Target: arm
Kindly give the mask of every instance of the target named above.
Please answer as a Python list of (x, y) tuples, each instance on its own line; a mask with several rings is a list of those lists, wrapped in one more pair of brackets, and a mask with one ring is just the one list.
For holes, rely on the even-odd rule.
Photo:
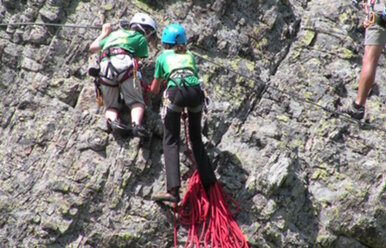
[(161, 54), (157, 56), (155, 64), (154, 78), (151, 85), (151, 90), (154, 95), (156, 95), (158, 94), (160, 90), (161, 84), (164, 78), (164, 73), (163, 69), (162, 64), (164, 60), (162, 53)]
[(102, 40), (110, 33), (111, 29), (111, 23), (107, 23), (102, 26), (102, 31), (100, 35), (93, 41), (89, 48), (90, 51), (92, 52), (96, 52), (102, 49), (101, 48), (99, 45), (99, 42)]
[(154, 78), (151, 85), (151, 90), (154, 95), (157, 95), (159, 93), (162, 80), (161, 78)]

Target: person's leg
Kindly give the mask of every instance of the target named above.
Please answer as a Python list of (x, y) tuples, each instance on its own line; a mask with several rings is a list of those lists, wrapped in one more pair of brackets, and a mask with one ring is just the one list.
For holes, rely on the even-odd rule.
[(377, 45), (366, 45), (365, 48), (364, 55), (362, 61), (362, 66), (359, 78), (359, 86), (356, 98), (354, 103), (361, 106), (365, 106), (368, 94), (375, 79), (378, 61), (382, 52), (383, 46)]
[(130, 108), (130, 113), (132, 125), (132, 132), (134, 136), (141, 137), (148, 137), (149, 135), (148, 131), (142, 126), (142, 121), (145, 109), (145, 104), (143, 98), (141, 86), (137, 85), (137, 81), (136, 81), (131, 77), (126, 80), (122, 83), (120, 85), (121, 94), (123, 98), (125, 105)]
[(179, 148), (180, 128), (180, 119), (181, 113), (177, 112), (167, 109), (164, 121), (164, 127), (163, 148), (165, 164), (167, 184), (167, 191), (171, 191), (174, 188), (179, 188), (180, 186)]
[(166, 114), (164, 120), (164, 127), (163, 148), (165, 164), (166, 176), (166, 186), (167, 192), (154, 194), (152, 197), (153, 200), (158, 201), (166, 201), (178, 203), (180, 198), (179, 197), (180, 179), (179, 156), (179, 148), (180, 120), (181, 112), (175, 112), (167, 108)]
[(119, 99), (119, 91), (118, 87), (112, 87), (104, 85), (101, 85), (100, 90), (101, 88), (103, 102), (105, 110), (104, 115), (107, 121), (111, 121), (110, 122), (119, 120), (118, 119), (118, 114), (120, 106), (118, 99)]
[(375, 80), (377, 66), (382, 50), (386, 43), (386, 29), (380, 25), (374, 24), (366, 28), (365, 41), (364, 40), (365, 48), (364, 54), (362, 60), (362, 66), (360, 74), (358, 83), (359, 85), (356, 97), (351, 103), (344, 108), (344, 112), (348, 113), (352, 117), (355, 119), (360, 120), (364, 117), (365, 113), (365, 107), (369, 92)]
[(105, 112), (105, 115), (104, 115), (107, 121), (108, 120), (113, 121), (117, 121), (118, 117), (118, 113), (117, 109), (113, 108), (107, 108)]
[(135, 103), (130, 106), (131, 110), (132, 131), (132, 134), (137, 137), (141, 137), (144, 138), (149, 137), (150, 133), (142, 126), (142, 120), (144, 113), (144, 105), (141, 103)]
[(140, 86), (136, 86), (136, 82), (133, 78), (129, 78), (123, 82), (120, 86), (121, 93), (125, 104), (131, 109), (131, 121), (137, 125), (141, 125), (142, 118), (144, 113), (145, 105), (143, 98), (142, 90)]
[(189, 136), (192, 147), (193, 152), (197, 166), (197, 168), (202, 184), (206, 188), (212, 184), (216, 181), (216, 179), (212, 165), (206, 152), (202, 141), (201, 130), (201, 123), (202, 111), (198, 112), (194, 112), (188, 111), (189, 125)]
[(131, 119), (132, 123), (133, 123), (138, 126), (141, 126), (141, 124), (144, 112), (144, 105), (141, 103), (135, 103), (131, 105)]

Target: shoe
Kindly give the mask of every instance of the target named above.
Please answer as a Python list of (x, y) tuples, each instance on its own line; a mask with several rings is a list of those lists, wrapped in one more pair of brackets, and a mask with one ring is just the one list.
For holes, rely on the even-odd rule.
[(354, 100), (347, 108), (342, 111), (348, 114), (353, 118), (359, 120), (363, 119), (363, 118), (365, 114), (365, 107), (360, 105), (357, 105)]
[(112, 133), (111, 120), (109, 119), (107, 119), (106, 122), (107, 131), (108, 133)]
[(133, 136), (139, 137), (141, 138), (145, 138), (150, 136), (149, 132), (142, 126), (138, 125), (137, 126), (134, 122), (132, 125), (132, 132)]
[(179, 194), (177, 193), (173, 194), (170, 192), (166, 192), (162, 193), (159, 193), (152, 196), (152, 200), (154, 201), (161, 202), (167, 201), (165, 202), (170, 202), (178, 204), (179, 200), (180, 202)]
[(125, 125), (118, 120), (112, 121), (109, 118), (106, 123), (108, 132), (115, 134), (121, 135), (122, 136), (126, 136), (131, 134), (132, 132), (132, 128), (126, 125)]

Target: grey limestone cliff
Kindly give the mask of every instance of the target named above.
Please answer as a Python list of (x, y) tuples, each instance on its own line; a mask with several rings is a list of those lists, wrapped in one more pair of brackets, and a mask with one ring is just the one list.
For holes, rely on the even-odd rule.
[[(95, 26), (107, 22), (115, 22), (122, 16), (129, 18), (136, 12), (147, 12), (155, 18), (160, 32), (168, 23), (179, 22), (186, 28), (189, 47), (196, 56), (199, 72), (212, 102), (211, 109), (204, 117), (204, 140), (221, 185), (240, 203), (240, 212), (234, 217), (251, 247), (297, 247), (386, 248), (386, 63), (384, 51), (380, 59), (375, 83), (367, 103), (366, 121), (357, 122), (339, 113), (341, 106), (355, 97), (363, 49), (363, 11), (354, 7), (350, 1), (262, 0), (159, 1), (55, 0), (0, 0), (0, 23), (10, 24), (0, 26), (0, 247), (173, 247), (173, 212), (149, 200), (152, 194), (164, 189), (165, 181), (162, 151), (162, 126), (160, 116), (160, 96), (150, 96), (144, 122), (154, 136), (145, 146), (138, 138), (121, 139), (107, 133), (101, 110), (97, 107), (92, 80), (87, 74), (88, 46), (99, 35), (100, 29), (36, 25), (14, 25), (9, 23), (57, 23)], [(151, 82), (157, 46), (141, 64), (146, 83)], [(178, 243), (182, 248), (188, 231), (183, 226), (178, 229)], [(188, 172), (189, 163), (181, 144), (181, 169)]]

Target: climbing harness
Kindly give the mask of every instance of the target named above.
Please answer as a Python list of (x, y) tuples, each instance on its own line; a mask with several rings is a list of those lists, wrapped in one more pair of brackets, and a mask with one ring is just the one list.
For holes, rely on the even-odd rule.
[[(137, 59), (133, 58), (131, 54), (125, 50), (117, 47), (108, 48), (103, 50), (100, 54), (99, 58), (101, 69), (99, 75), (99, 79), (100, 83), (109, 86), (114, 87), (118, 87), (118, 85), (122, 83), (132, 76), (136, 80)], [(116, 55), (128, 56), (121, 58), (117, 59)]]
[(140, 83), (141, 88), (142, 86), (143, 92), (143, 97), (145, 105), (147, 105), (148, 101), (148, 96), (147, 94), (150, 90), (151, 92), (151, 84), (145, 84), (145, 83), (142, 79), (142, 77), (139, 81)]
[[(139, 87), (142, 87), (137, 84), (144, 85), (140, 76), (136, 74), (141, 74), (135, 69), (138, 67), (137, 60), (130, 55), (127, 51), (121, 48), (117, 47), (111, 47), (106, 49), (105, 49), (97, 55), (90, 56), (89, 60), (89, 64), (88, 72), (90, 76), (94, 77), (94, 81), (96, 98), (97, 105), (101, 107), (103, 106), (102, 93), (100, 86), (103, 85), (111, 87), (117, 87), (131, 77), (133, 78), (134, 89), (138, 90)], [(116, 59), (117, 55), (122, 56), (128, 56), (121, 59)], [(118, 63), (122, 59), (122, 64)], [(137, 78), (140, 78), (138, 83)]]
[[(188, 85), (186, 84), (185, 77), (192, 76), (194, 76), (194, 73), (192, 69), (190, 68), (178, 68), (171, 71), (168, 76), (165, 80), (166, 84), (170, 79), (175, 85), (175, 86), (181, 89), (181, 87), (187, 87)], [(171, 86), (167, 85), (166, 89), (170, 87)]]
[[(168, 77), (164, 80), (164, 88), (168, 89), (170, 87), (167, 87), (166, 82), (169, 80), (173, 81), (178, 89), (182, 91), (182, 87), (188, 87), (185, 82), (185, 77), (194, 75), (194, 73), (191, 69), (187, 68), (183, 68), (181, 69), (177, 69), (171, 72)], [(161, 117), (163, 121), (165, 117), (167, 112), (167, 108), (175, 112), (183, 112), (184, 108), (176, 105), (172, 102), (170, 101), (168, 97), (167, 90), (163, 91), (162, 106)], [(203, 105), (201, 104), (194, 107), (188, 107), (188, 111), (196, 113), (201, 111), (203, 109)], [(204, 102), (204, 106), (206, 104), (205, 103), (206, 99)]]
[[(166, 99), (162, 102), (167, 103), (163, 106), (167, 108), (175, 112), (183, 112), (184, 110), (184, 108), (176, 105), (170, 101), (167, 97), (167, 93), (166, 95)], [(201, 104), (194, 107), (188, 107), (188, 110), (191, 112), (195, 113), (199, 112), (203, 109), (203, 105)], [(164, 115), (166, 115), (166, 111), (167, 111), (166, 109)]]
[[(132, 57), (130, 53), (123, 49), (118, 47), (111, 47), (104, 50), (94, 57), (90, 56), (89, 62), (90, 64), (88, 70), (89, 74), (94, 78), (94, 82), (96, 86), (96, 94), (97, 102), (98, 106), (103, 106), (101, 95), (100, 85), (105, 85), (111, 87), (117, 87), (128, 79), (132, 77), (133, 79), (133, 88), (136, 90), (143, 89), (142, 93), (145, 105), (147, 104), (147, 93), (150, 89), (150, 85), (146, 85), (142, 79), (141, 73), (137, 70), (138, 66), (138, 62), (137, 59)], [(116, 56), (128, 56), (127, 58), (123, 57), (122, 61), (126, 59), (122, 66), (114, 65), (119, 60)]]
[[(189, 68), (179, 68), (170, 72), (169, 76), (166, 79), (166, 81), (171, 80), (178, 86), (186, 86), (185, 81), (185, 77), (192, 76), (194, 75), (194, 72)], [(181, 79), (180, 80), (180, 83), (178, 83), (177, 78)]]

